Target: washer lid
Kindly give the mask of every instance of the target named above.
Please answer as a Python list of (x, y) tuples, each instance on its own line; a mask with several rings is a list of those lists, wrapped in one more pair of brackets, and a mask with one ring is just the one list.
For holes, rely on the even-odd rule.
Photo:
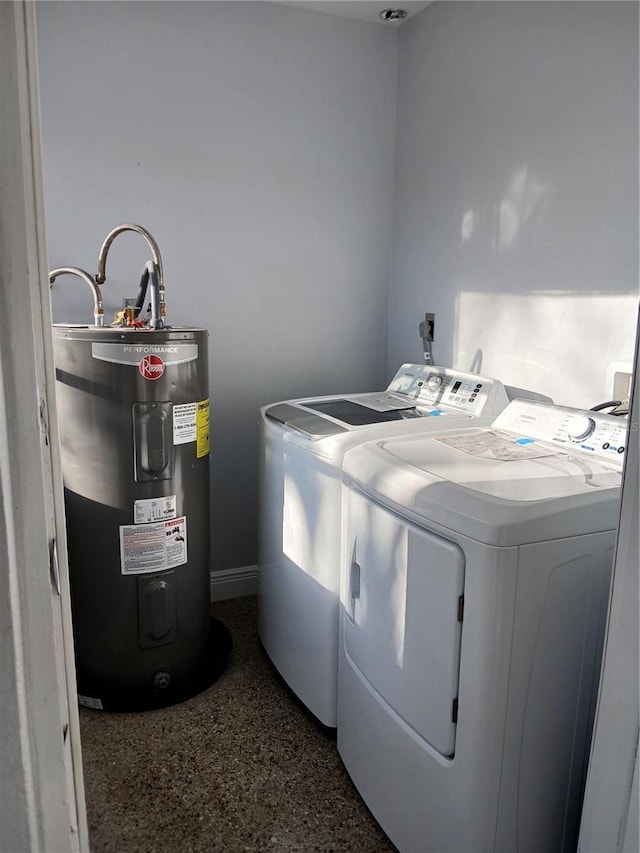
[(345, 427), (292, 403), (280, 403), (263, 408), (263, 417), (270, 419), (299, 432), (304, 434), (310, 438), (319, 438), (349, 431)]
[[(452, 444), (473, 439), (481, 450), (484, 435), (495, 435), (495, 430), (470, 429), (451, 430), (426, 437), (397, 438), (367, 443), (350, 451), (344, 459), (345, 479), (385, 504), (392, 505), (400, 513), (418, 521), (430, 520), (482, 542), (497, 545), (514, 545), (614, 529), (617, 523), (622, 454), (613, 453), (611, 465), (579, 448), (532, 440), (513, 433), (510, 438), (513, 446), (522, 453), (509, 461), (473, 455)], [(613, 419), (612, 428), (620, 429), (619, 419)]]
[(353, 429), (385, 423), (419, 419), (428, 417), (433, 413), (412, 406), (385, 411), (380, 411), (370, 408), (364, 403), (366, 398), (362, 395), (363, 403), (357, 403), (355, 399), (337, 398), (285, 402), (269, 406), (264, 409), (264, 416), (311, 438), (316, 439), (347, 432)]

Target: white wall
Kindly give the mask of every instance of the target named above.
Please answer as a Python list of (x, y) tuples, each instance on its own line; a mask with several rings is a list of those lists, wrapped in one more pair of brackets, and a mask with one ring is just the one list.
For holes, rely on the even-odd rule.
[[(391, 247), (397, 55), (397, 33), (394, 29), (266, 3), (238, 2), (38, 3), (47, 225), (51, 267), (73, 264), (95, 272), (98, 249), (109, 229), (123, 222), (138, 222), (158, 240), (164, 260), (169, 322), (209, 328), (212, 402), (213, 569), (223, 569), (256, 563), (257, 410), (261, 404), (290, 397), (378, 387), (385, 378), (387, 299)], [(148, 252), (142, 238), (124, 234), (110, 251), (104, 296), (109, 314), (125, 295), (133, 295)], [(80, 281), (61, 277), (54, 287), (54, 319), (88, 322), (92, 301)]]
[(419, 360), (422, 347), (416, 331), (425, 311), (436, 312), (435, 362), (474, 370), (550, 394), (559, 403), (586, 407), (609, 398), (605, 378), (610, 361), (632, 361), (638, 287), (638, 4), (622, 2), (438, 2), (400, 27), (394, 256), (390, 296), (388, 373), (402, 360)]

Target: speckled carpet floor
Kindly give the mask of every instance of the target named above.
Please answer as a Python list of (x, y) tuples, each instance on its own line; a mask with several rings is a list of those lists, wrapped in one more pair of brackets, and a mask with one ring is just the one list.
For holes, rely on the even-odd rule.
[(215, 603), (212, 613), (230, 630), (234, 646), (229, 664), (219, 681), (202, 694), (173, 707), (141, 713), (115, 714), (81, 709), (81, 734), (90, 836), (92, 853), (231, 853), (243, 851), (298, 851), (302, 853), (385, 853), (395, 850), (366, 808), (345, 771), (336, 750), (335, 739), (301, 708), (275, 675), (258, 641), (256, 626), (256, 598), (250, 597)]

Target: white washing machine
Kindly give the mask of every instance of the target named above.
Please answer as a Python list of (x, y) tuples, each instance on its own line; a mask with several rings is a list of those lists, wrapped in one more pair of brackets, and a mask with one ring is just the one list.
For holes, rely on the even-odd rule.
[(355, 785), (385, 832), (402, 853), (551, 853), (575, 849), (605, 623), (627, 427), (625, 419), (519, 400), (510, 403), (489, 429), (448, 430), (426, 436), (372, 441), (352, 449), (344, 459), (345, 504), (338, 700), (338, 750)]
[(293, 691), (325, 726), (336, 726), (341, 511), (342, 501), (342, 461), (345, 451), (364, 440), (393, 435), (419, 433), (480, 418), (479, 423), (489, 423), (505, 407), (512, 396), (541, 397), (531, 392), (505, 387), (496, 380), (430, 365), (404, 364), (384, 392), (287, 401), (262, 408), (260, 415), (261, 452), (260, 495), (259, 591), (259, 637), (272, 662)]

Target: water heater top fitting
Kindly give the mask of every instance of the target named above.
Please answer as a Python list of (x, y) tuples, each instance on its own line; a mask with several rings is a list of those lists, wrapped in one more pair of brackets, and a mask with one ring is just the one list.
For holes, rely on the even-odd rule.
[[(117, 313), (114, 321), (111, 326), (123, 326), (151, 330), (157, 330), (165, 328), (166, 309), (164, 280), (162, 259), (158, 245), (152, 235), (142, 226), (134, 224), (122, 224), (111, 231), (105, 239), (99, 251), (98, 268), (95, 278), (84, 270), (76, 267), (63, 267), (53, 270), (48, 274), (52, 285), (56, 277), (63, 274), (71, 274), (79, 276), (88, 284), (94, 294), (94, 326), (104, 327), (104, 314), (101, 290), (99, 286), (106, 281), (106, 263), (108, 252), (114, 240), (118, 235), (127, 231), (131, 231), (141, 234), (147, 242), (151, 250), (152, 259), (146, 263), (140, 283), (138, 295), (135, 299), (124, 299), (124, 310)], [(147, 288), (150, 292), (151, 315), (147, 321), (143, 322), (136, 320), (145, 300)]]
[(107, 255), (112, 243), (118, 235), (127, 231), (131, 231), (141, 234), (150, 246), (152, 257), (152, 267), (148, 264), (144, 270), (149, 272), (148, 282), (151, 288), (152, 314), (149, 325), (153, 329), (160, 329), (164, 327), (166, 314), (164, 278), (162, 260), (158, 244), (150, 233), (140, 225), (134, 224), (123, 224), (113, 229), (106, 237), (99, 252), (96, 282), (101, 285), (106, 279), (106, 265)]

